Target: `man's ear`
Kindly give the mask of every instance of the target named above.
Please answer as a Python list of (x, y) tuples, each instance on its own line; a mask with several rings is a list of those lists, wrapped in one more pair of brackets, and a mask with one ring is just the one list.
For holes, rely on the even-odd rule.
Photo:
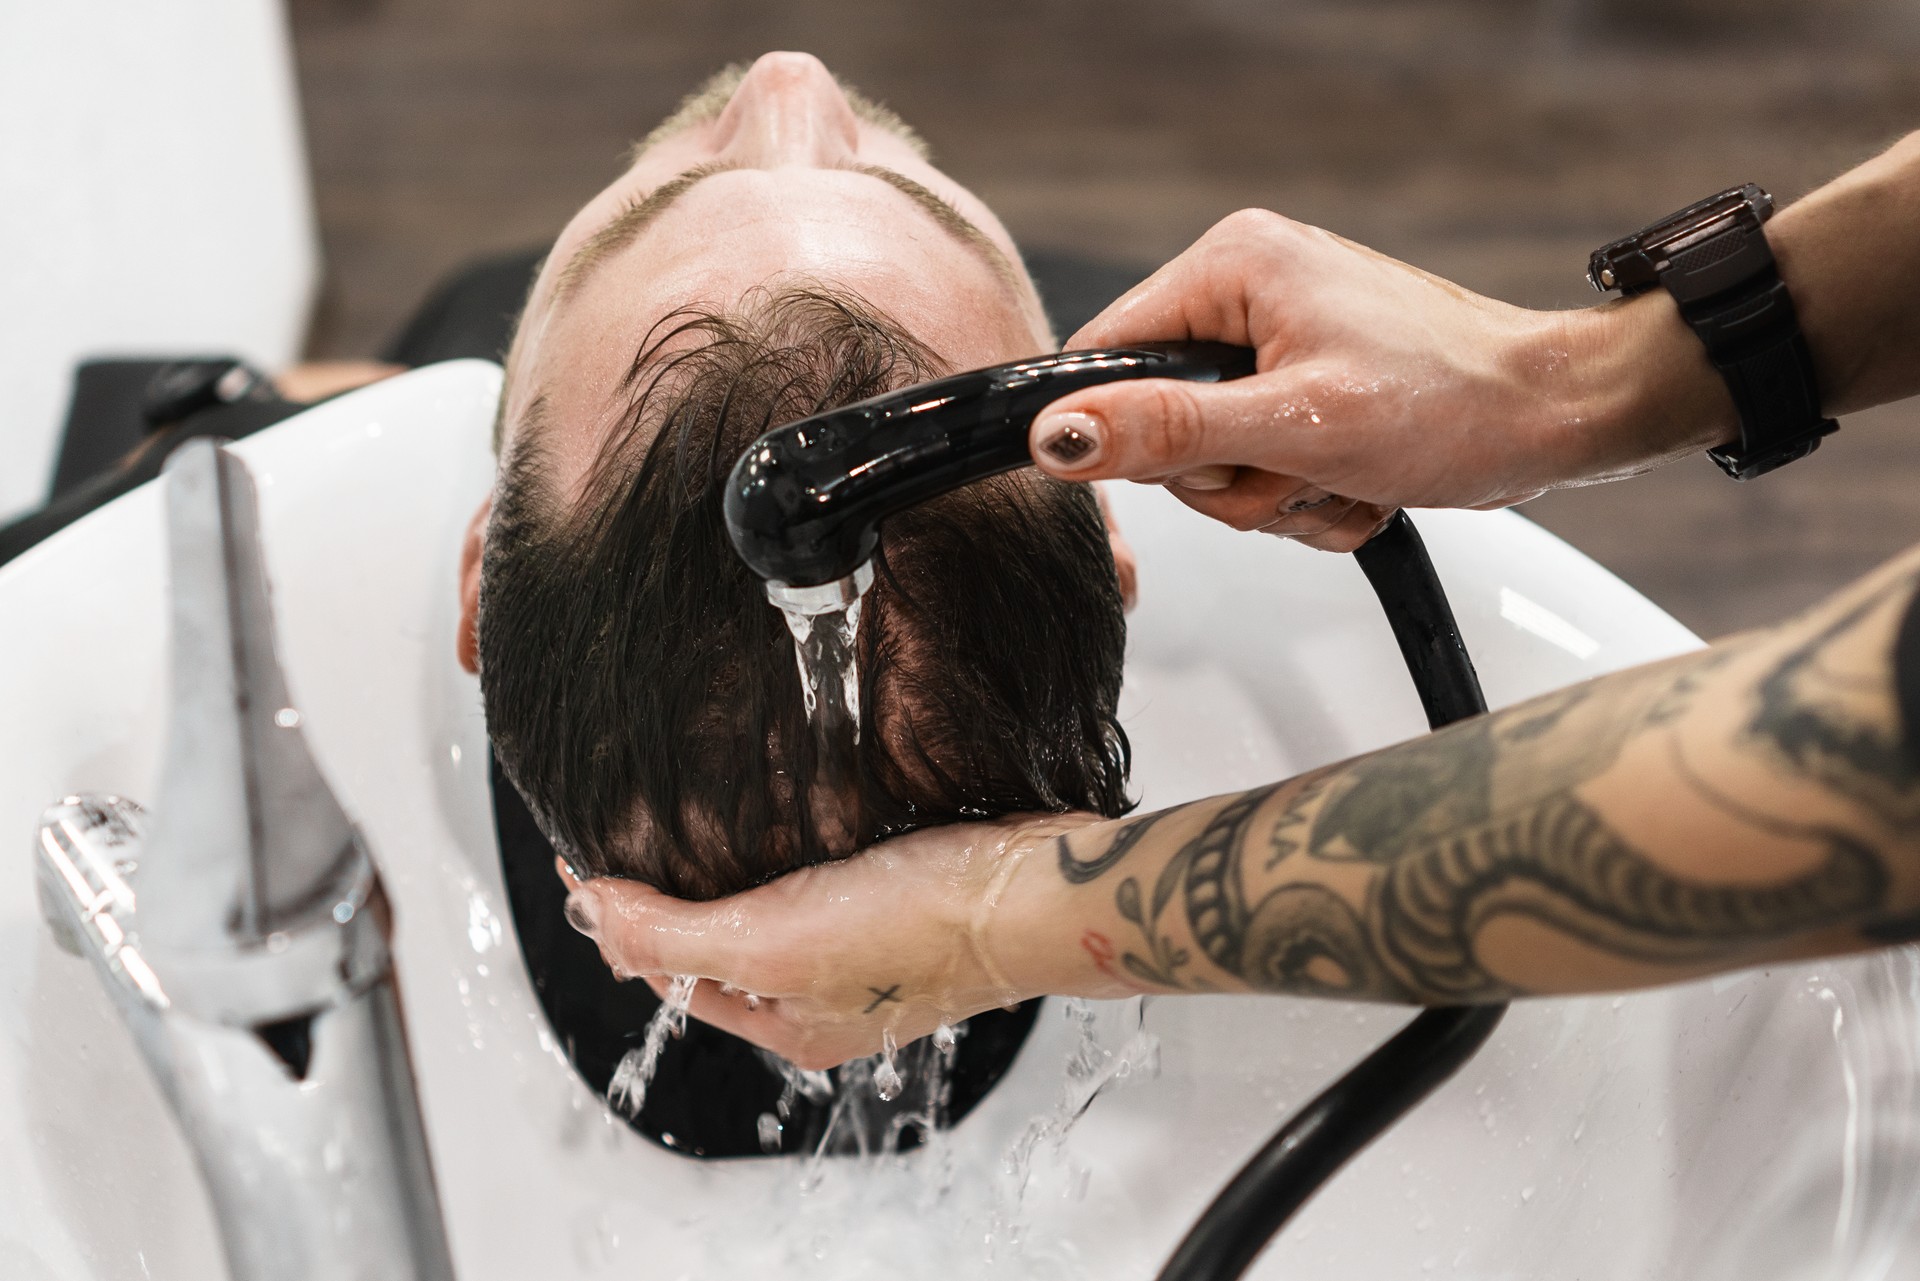
[(1138, 573), (1136, 556), (1118, 524), (1106, 495), (1104, 485), (1096, 482), (1092, 486), (1099, 504), (1107, 532), (1123, 600), (1123, 607), (1129, 613), (1136, 607), (1138, 596)]
[(477, 676), (479, 667), (477, 625), (485, 531), (491, 508), (491, 496), (479, 505), (464, 534), (459, 566), (459, 616), (456, 639), (457, 658), (461, 668)]

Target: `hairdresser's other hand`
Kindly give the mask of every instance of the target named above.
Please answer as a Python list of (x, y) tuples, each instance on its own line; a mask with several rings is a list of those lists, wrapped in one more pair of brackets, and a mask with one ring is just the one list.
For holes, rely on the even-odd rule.
[(1497, 302), (1333, 235), (1269, 212), (1250, 209), (1230, 216), (1069, 339), (1069, 349), (1201, 338), (1256, 348), (1259, 374), (1213, 386), (1158, 379), (1109, 384), (1062, 398), (1034, 422), (1032, 454), (1043, 470), (1074, 480), (1118, 478), (1164, 483), (1188, 505), (1239, 529), (1262, 530), (1342, 552), (1362, 544), (1399, 506), (1501, 508), (1554, 488), (1628, 475), (1738, 435), (1731, 399), (1664, 291), (1576, 312), (1533, 311)]
[(1064, 881), (1049, 870), (1054, 836), (1098, 820), (1067, 814), (927, 829), (865, 850), (849, 859), (804, 869), (730, 898), (702, 904), (674, 899), (638, 882), (609, 878), (577, 882), (560, 869), (570, 886), (569, 919), (596, 941), (616, 975), (643, 978), (663, 993), (670, 975), (699, 976), (690, 1011), (700, 1020), (745, 1038), (805, 1068), (821, 1068), (880, 1051), (888, 1035), (900, 1046), (975, 1014), (1045, 993), (1115, 996), (1137, 992), (1096, 968), (1054, 928)]

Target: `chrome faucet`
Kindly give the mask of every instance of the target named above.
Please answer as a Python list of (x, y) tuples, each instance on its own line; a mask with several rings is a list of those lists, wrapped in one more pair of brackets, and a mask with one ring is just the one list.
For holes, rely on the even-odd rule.
[(453, 1274), (397, 998), (389, 939), (390, 915), (370, 854), (310, 755), (277, 657), (251, 477), (239, 458), (209, 441), (183, 446), (168, 463), (164, 480), (172, 601), (170, 724), (161, 787), (151, 820), (138, 804), (112, 796), (71, 796), (47, 810), (39, 830), (38, 875), (43, 912), (62, 946), (90, 961), (119, 1009), (193, 1148), (216, 1214), (232, 1281), (451, 1281)]

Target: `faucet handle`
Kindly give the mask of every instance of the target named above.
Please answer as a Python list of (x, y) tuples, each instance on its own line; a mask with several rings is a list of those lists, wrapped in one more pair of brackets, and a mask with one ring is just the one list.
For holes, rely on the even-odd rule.
[(308, 921), (323, 920), (370, 875), (369, 860), (356, 832), (306, 745), (302, 715), (292, 699), (279, 661), (252, 478), (240, 458), (209, 439), (177, 449), (164, 471), (171, 602), (170, 710), (165, 760), (141, 894), (145, 937), (149, 942), (186, 950), (204, 949), (215, 939), (260, 946)]
[(134, 803), (112, 797), (69, 797), (48, 811), (39, 832), (42, 905), (62, 944), (89, 956), (110, 978), (152, 1010), (183, 1009), (214, 1023), (246, 1028), (330, 1009), (376, 985), (390, 972), (385, 903), (371, 857), (309, 750), (275, 650), (273, 620), (251, 479), (241, 459), (210, 441), (194, 441), (175, 452), (166, 469), (167, 530), (172, 603), (169, 729), (159, 797), (152, 820)]

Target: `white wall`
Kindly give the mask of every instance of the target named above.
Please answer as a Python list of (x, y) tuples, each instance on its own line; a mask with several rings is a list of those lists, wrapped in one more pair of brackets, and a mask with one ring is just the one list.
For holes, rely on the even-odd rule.
[(73, 362), (91, 354), (233, 351), (273, 367), (291, 360), (299, 350), (317, 270), (315, 234), (285, 19), (275, 0), (0, 0), (0, 519), (42, 501), (53, 467)]

